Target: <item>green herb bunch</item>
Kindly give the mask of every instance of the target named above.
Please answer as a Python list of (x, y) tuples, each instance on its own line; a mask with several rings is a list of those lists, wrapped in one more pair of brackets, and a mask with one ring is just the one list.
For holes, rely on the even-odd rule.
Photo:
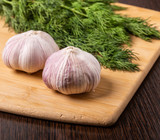
[(0, 14), (5, 17), (5, 20), (8, 25), (14, 29), (17, 33), (22, 32), (29, 30), (41, 30), (49, 33), (56, 41), (60, 48), (63, 48), (69, 46), (73, 46), (78, 47), (83, 50), (93, 54), (105, 68), (108, 68), (114, 70), (120, 70), (135, 71), (139, 70), (138, 65), (131, 62), (136, 58), (135, 54), (129, 49), (124, 48), (123, 45), (126, 44), (130, 45), (131, 40), (130, 36), (131, 34), (139, 37), (145, 40), (150, 41), (151, 38), (156, 38), (160, 39), (160, 32), (146, 22), (146, 21), (139, 18), (131, 18), (115, 14), (114, 10), (122, 10), (123, 8), (111, 4), (115, 0), (0, 0)]

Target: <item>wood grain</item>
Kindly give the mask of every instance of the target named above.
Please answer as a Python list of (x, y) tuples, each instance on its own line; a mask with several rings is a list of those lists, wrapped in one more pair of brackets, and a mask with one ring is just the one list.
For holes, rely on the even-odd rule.
[[(41, 78), (41, 71), (31, 75), (18, 71), (13, 71), (12, 69), (8, 69), (3, 63), (0, 58), (0, 90), (0, 110), (3, 111), (22, 115), (58, 121), (74, 123), (106, 126), (114, 124), (117, 120), (140, 85), (158, 57), (160, 53), (160, 40), (154, 40), (151, 42), (147, 42), (140, 39), (136, 37), (132, 37), (133, 45), (132, 49), (137, 53), (139, 60), (134, 63), (139, 63), (141, 71), (133, 73), (133, 72), (112, 71), (107, 69), (102, 69), (101, 76), (101, 81), (95, 92), (88, 93), (79, 95), (66, 96), (51, 90), (46, 87)], [(151, 17), (151, 23), (156, 23), (156, 25), (160, 27), (160, 20), (158, 14), (160, 14), (159, 12), (149, 10), (136, 7), (119, 4), (119, 5), (128, 7), (128, 9), (118, 13), (125, 14), (132, 16), (138, 15), (144, 18)], [(1, 34), (0, 38), (1, 46), (5, 46), (4, 42), (5, 42), (14, 34), (7, 31), (1, 26)], [(1, 25), (3, 25), (3, 21), (1, 21)], [(3, 49), (1, 48), (1, 54)]]
[(160, 11), (160, 4), (159, 0), (119, 0), (119, 2), (131, 5), (133, 5), (141, 7), (155, 10)]
[[(77, 139), (77, 140), (81, 139), (85, 140), (92, 139), (90, 140), (99, 139), (116, 139), (120, 140), (131, 139), (145, 139), (145, 140), (149, 139), (160, 140), (160, 118), (159, 120), (160, 112), (160, 106), (159, 102), (160, 98), (160, 93), (159, 95), (160, 87), (160, 58), (159, 58), (143, 82), (127, 107), (120, 117), (116, 124), (111, 127), (107, 128), (97, 127), (85, 126), (70, 124), (59, 123), (57, 122), (40, 120), (32, 118), (19, 116), (6, 113), (0, 111), (0, 140), (11, 140), (18, 139), (22, 140), (34, 139), (45, 140), (52, 139), (61, 140), (65, 139), (68, 140)], [(146, 5), (150, 8), (156, 10), (156, 7), (160, 8), (157, 3), (159, 3), (159, 0), (145, 0), (141, 1), (135, 0), (134, 1), (130, 0), (118, 0), (125, 3), (131, 3), (135, 5), (145, 7)]]

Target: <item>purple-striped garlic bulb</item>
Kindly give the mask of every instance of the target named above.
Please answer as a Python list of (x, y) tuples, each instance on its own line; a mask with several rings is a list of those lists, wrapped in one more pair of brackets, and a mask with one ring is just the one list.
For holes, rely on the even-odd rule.
[(50, 55), (55, 52), (59, 50), (59, 48), (58, 46), (53, 39), (48, 33), (41, 31), (35, 31), (31, 30), (20, 34), (18, 34), (10, 38), (7, 42), (5, 47), (3, 51), (2, 57), (3, 61), (8, 67), (16, 70), (20, 70), (24, 71), (28, 73), (32, 73), (42, 69), (44, 68), (45, 62)]
[(86, 92), (90, 92), (96, 88), (100, 81), (100, 76), (101, 68), (99, 63), (95, 57), (91, 54), (81, 50), (81, 49), (70, 46), (69, 46), (53, 54), (47, 59), (43, 72), (43, 80), (48, 87), (55, 90), (67, 95), (72, 94), (77, 94)]

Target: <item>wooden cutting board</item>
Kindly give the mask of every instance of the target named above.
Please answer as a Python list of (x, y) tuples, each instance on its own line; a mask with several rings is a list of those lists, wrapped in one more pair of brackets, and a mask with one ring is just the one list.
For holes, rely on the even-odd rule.
[[(131, 72), (113, 71), (106, 69), (102, 69), (101, 76), (101, 81), (99, 85), (94, 92), (78, 95), (66, 96), (51, 90), (46, 87), (42, 80), (41, 71), (30, 75), (26, 73), (22, 72), (15, 71), (8, 68), (4, 65), (0, 57), (0, 110), (3, 111), (22, 115), (58, 121), (74, 123), (106, 126), (111, 125), (116, 122), (119, 117), (131, 99), (149, 71), (158, 57), (160, 53), (160, 40), (154, 40), (151, 42), (147, 42), (140, 39), (136, 37), (132, 37), (133, 43), (132, 49), (136, 52), (140, 60), (136, 62), (140, 65), (141, 72)], [(117, 4), (129, 8), (126, 10), (118, 13), (126, 14), (133, 17), (138, 16), (145, 18), (150, 17), (150, 23), (155, 23), (160, 30), (160, 12), (150, 10), (132, 6), (121, 4)], [(9, 32), (8, 28), (4, 27), (4, 21), (0, 19), (0, 56), (2, 55), (2, 51), (4, 46), (6, 42), (10, 37), (14, 35), (14, 32)]]

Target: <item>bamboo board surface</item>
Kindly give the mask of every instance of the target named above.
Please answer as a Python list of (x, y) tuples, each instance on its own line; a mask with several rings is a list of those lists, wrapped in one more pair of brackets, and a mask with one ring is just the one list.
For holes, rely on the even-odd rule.
[[(136, 37), (132, 37), (133, 42), (132, 44), (132, 48), (139, 58), (139, 60), (135, 62), (140, 65), (141, 72), (131, 72), (113, 71), (106, 69), (102, 69), (101, 76), (101, 81), (99, 85), (94, 92), (84, 94), (68, 96), (60, 94), (47, 88), (42, 80), (42, 71), (30, 75), (26, 73), (12, 70), (6, 67), (3, 63), (1, 57), (0, 58), (0, 111), (3, 111), (16, 114), (57, 121), (68, 122), (72, 123), (85, 124), (107, 126), (111, 125), (116, 122), (119, 117), (131, 99), (142, 82), (149, 71), (160, 54), (160, 40), (154, 40), (151, 42), (147, 42), (140, 39)], [(160, 31), (160, 12), (155, 11), (137, 7), (121, 4), (117, 4), (129, 8), (126, 10), (118, 13), (126, 14), (133, 17), (137, 16), (141, 17), (146, 18), (150, 17), (150, 23), (154, 23)], [(10, 32), (7, 27), (4, 27), (4, 21), (0, 19), (0, 55), (2, 57), (2, 52), (6, 42), (9, 38), (15, 34), (14, 32)]]

